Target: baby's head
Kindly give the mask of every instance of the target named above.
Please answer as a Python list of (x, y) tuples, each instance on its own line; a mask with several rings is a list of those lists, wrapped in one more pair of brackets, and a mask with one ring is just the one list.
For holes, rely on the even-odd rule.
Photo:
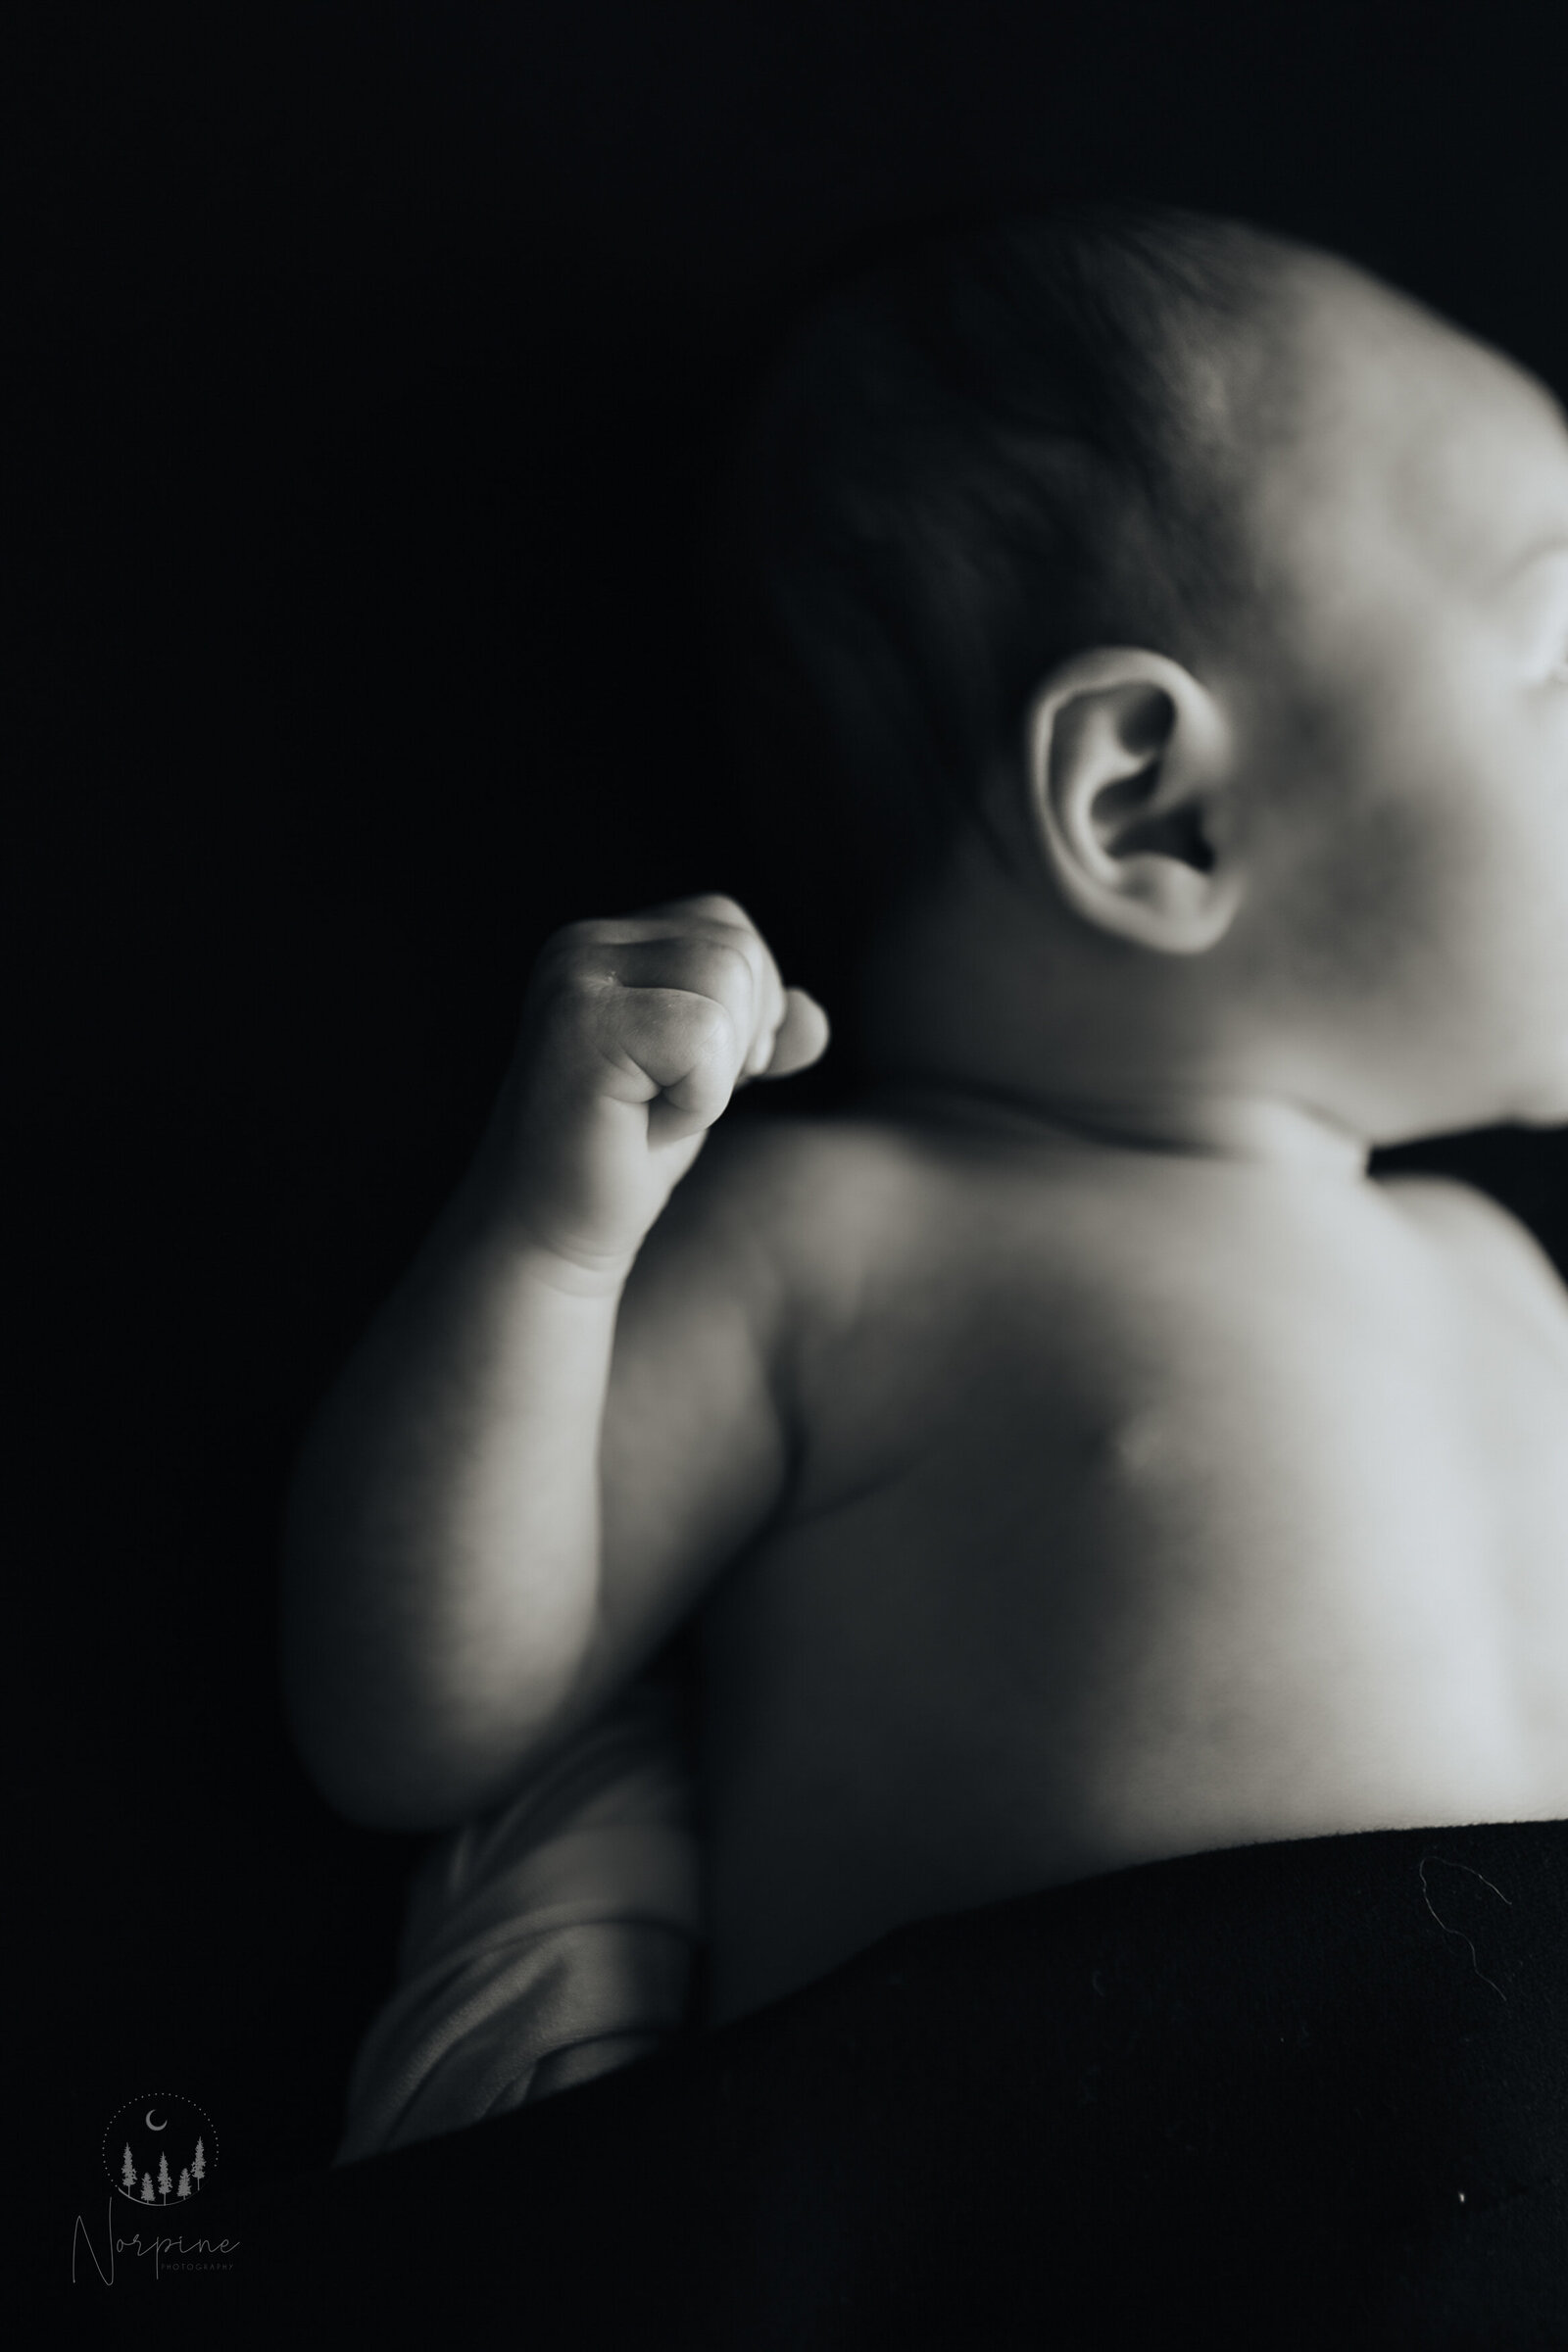
[(1150, 208), (1094, 206), (933, 236), (852, 282), (815, 315), (778, 368), (739, 466), (726, 544), (727, 661), (741, 738), (764, 793), (890, 927), (879, 968), (906, 1009), (882, 1028), (891, 1061), (930, 1059), (1007, 1027), (984, 1076), (1030, 1056), (1058, 1078), (1272, 1091), (1373, 1143), (1507, 1118), (1568, 1119), (1568, 433), (1555, 404), (1524, 370), (1344, 262), (1240, 224)]

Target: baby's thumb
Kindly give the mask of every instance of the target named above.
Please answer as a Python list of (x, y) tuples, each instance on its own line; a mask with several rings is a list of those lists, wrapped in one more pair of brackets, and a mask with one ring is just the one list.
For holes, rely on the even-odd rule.
[(786, 989), (784, 1015), (775, 1037), (771, 1057), (762, 1075), (771, 1078), (792, 1075), (818, 1060), (826, 1049), (830, 1034), (827, 1016), (814, 1000), (797, 987)]

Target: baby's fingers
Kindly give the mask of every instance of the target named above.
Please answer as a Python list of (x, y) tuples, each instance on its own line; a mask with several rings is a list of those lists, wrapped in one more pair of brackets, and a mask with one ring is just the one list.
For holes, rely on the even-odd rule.
[(735, 1022), (726, 1006), (712, 998), (680, 989), (646, 987), (621, 991), (615, 1006), (613, 1059), (630, 1082), (636, 1097), (650, 1102), (651, 1139), (662, 1142), (697, 1133), (715, 1122), (728, 1104), (739, 1072), (740, 1053)]
[(761, 1073), (772, 1078), (788, 1076), (811, 1065), (822, 1056), (829, 1041), (830, 1026), (823, 1008), (801, 988), (791, 987), (785, 991), (783, 1016), (772, 1044), (772, 1053)]
[(725, 996), (743, 1047), (740, 1083), (766, 1071), (785, 1010), (785, 993), (778, 967), (763, 938), (742, 906), (728, 896), (710, 892), (648, 910), (650, 917), (681, 923), (694, 941), (701, 935), (743, 962), (752, 989), (748, 1007)]

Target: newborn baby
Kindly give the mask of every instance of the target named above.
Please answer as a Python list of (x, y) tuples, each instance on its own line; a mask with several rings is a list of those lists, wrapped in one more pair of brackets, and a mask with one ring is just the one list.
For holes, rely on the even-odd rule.
[(856, 991), (835, 1007), (865, 1075), (858, 1102), (834, 1115), (719, 1121), (737, 1086), (810, 1065), (828, 1031), (738, 903), (713, 894), (566, 929), (543, 953), (495, 1119), (458, 1198), (325, 1405), (297, 1480), (288, 1564), (286, 1676), (295, 1738), (327, 1798), (362, 1824), (438, 1830), (495, 1809), (594, 1725), (695, 1611), (702, 1658), (704, 1876), (712, 2023), (805, 1985), (902, 1924), (1175, 1856), (1336, 1833), (1568, 1815), (1568, 1315), (1546, 1260), (1501, 1209), (1453, 1182), (1369, 1179), (1371, 1149), (1478, 1125), (1568, 1119), (1568, 433), (1554, 401), (1522, 369), (1348, 264), (1232, 222), (1092, 207), (935, 237), (830, 303), (776, 377), (741, 506), (758, 636), (800, 715), (801, 800), (778, 810), (855, 889)]

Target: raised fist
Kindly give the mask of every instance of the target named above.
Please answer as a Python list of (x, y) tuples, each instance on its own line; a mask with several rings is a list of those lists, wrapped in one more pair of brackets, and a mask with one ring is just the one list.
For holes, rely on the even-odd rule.
[(744, 910), (729, 897), (705, 894), (623, 917), (576, 922), (549, 939), (530, 981), (515, 1062), (501, 1103), (501, 1132), (513, 1211), (537, 1245), (590, 1273), (622, 1274), (739, 1083), (797, 1072), (819, 1058), (829, 1038), (826, 1016), (804, 991), (784, 987), (771, 954)]

